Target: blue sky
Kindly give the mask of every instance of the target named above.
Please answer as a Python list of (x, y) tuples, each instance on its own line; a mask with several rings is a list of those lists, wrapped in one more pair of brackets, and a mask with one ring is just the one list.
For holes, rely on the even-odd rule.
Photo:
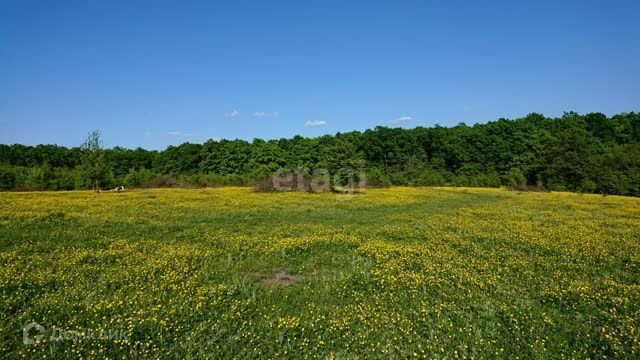
[(513, 118), (536, 112), (555, 117), (564, 111), (617, 113), (640, 110), (640, 50), (639, 1), (379, 1), (50, 1), (4, 0), (0, 2), (0, 143), (53, 143), (69, 146), (79, 145), (91, 129), (102, 130), (105, 145), (159, 149), (186, 141), (201, 142), (210, 138), (271, 139), (296, 135), (311, 136), (384, 126), (406, 127), (481, 123), (502, 117)]

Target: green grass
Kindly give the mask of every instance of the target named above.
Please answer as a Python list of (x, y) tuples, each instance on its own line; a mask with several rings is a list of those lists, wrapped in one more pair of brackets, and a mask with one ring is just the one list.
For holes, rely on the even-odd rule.
[[(9, 358), (34, 357), (72, 358), (83, 357), (137, 358), (142, 357), (192, 358), (300, 358), (304, 357), (375, 358), (433, 357), (460, 358), (638, 357), (640, 349), (640, 199), (559, 193), (519, 193), (493, 189), (435, 188), (402, 188), (371, 190), (355, 195), (284, 193), (259, 194), (240, 188), (193, 190), (168, 189), (96, 194), (85, 192), (0, 193), (0, 352)], [(49, 339), (54, 327), (72, 331), (126, 331), (125, 339), (83, 339), (58, 341)], [(34, 320), (46, 328), (44, 341), (24, 346), (22, 326)], [(267, 283), (278, 271), (301, 277), (288, 286)]]

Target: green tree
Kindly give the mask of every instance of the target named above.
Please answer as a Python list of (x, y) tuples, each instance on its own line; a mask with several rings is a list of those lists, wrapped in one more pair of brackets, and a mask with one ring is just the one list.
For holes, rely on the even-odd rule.
[(128, 173), (124, 178), (124, 182), (127, 187), (139, 187), (151, 180), (156, 176), (153, 172), (143, 167), (138, 169), (131, 168)]
[(509, 186), (514, 187), (519, 187), (527, 185), (527, 179), (522, 171), (518, 168), (512, 168), (507, 172), (506, 177), (506, 179)]
[(16, 171), (12, 166), (8, 165), (0, 165), (0, 189), (9, 189), (13, 188), (16, 184)]
[(81, 147), (82, 151), (82, 170), (87, 182), (94, 191), (99, 192), (101, 185), (108, 180), (110, 174), (110, 170), (105, 157), (105, 152), (103, 149), (99, 131), (95, 130), (90, 133)]

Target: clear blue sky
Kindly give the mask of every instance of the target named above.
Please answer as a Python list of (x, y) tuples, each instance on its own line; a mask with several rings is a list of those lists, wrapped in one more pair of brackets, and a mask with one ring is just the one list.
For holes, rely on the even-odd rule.
[(362, 130), (380, 125), (409, 127), (484, 122), (503, 117), (514, 118), (534, 111), (556, 117), (564, 111), (617, 113), (640, 110), (640, 1), (472, 1), (301, 1), (54, 1), (0, 0), (0, 143), (79, 145), (91, 129), (102, 130), (105, 145), (156, 149), (186, 141), (201, 142), (209, 138), (278, 138), (296, 135), (314, 136), (341, 131)]

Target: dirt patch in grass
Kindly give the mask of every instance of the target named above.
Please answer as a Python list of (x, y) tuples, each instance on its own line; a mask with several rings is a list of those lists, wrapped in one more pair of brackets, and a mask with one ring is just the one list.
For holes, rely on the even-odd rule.
[(294, 284), (302, 280), (302, 276), (289, 274), (284, 271), (279, 271), (271, 278), (263, 280), (261, 284), (268, 286), (277, 286), (279, 285), (286, 286)]

